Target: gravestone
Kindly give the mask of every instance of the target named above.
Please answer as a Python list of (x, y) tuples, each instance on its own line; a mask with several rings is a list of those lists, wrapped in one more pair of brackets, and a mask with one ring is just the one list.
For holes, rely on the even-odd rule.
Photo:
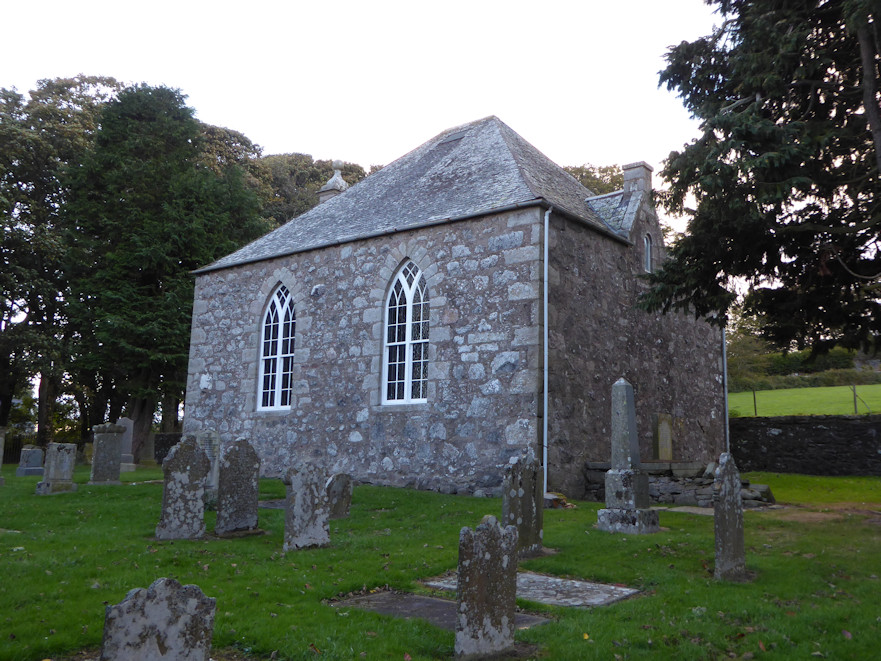
[(172, 578), (159, 578), (148, 587), (131, 590), (119, 604), (106, 607), (101, 656), (101, 661), (151, 661), (166, 660), (208, 661), (213, 631), (216, 606), (216, 600), (205, 596), (197, 585), (182, 585)]
[(283, 550), (287, 551), (310, 547), (323, 546), (329, 543), (329, 532), (328, 521), (329, 511), (326, 488), (326, 482), (318, 468), (310, 465), (305, 465), (300, 468), (290, 468), (283, 479), (287, 489), (284, 543)]
[(77, 486), (72, 480), (76, 459), (76, 444), (68, 443), (49, 443), (46, 454), (44, 479), (36, 485), (36, 495), (46, 495), (65, 492), (76, 491)]
[(126, 429), (122, 426), (111, 424), (93, 425), (93, 439), (92, 466), (89, 484), (112, 484), (116, 485), (120, 484), (122, 437)]
[(655, 424), (655, 428), (653, 438), (653, 454), (654, 458), (662, 461), (673, 461), (673, 416), (667, 413), (660, 413), (656, 415)]
[(206, 502), (216, 502), (219, 483), (219, 469), (221, 445), (221, 440), (219, 434), (213, 430), (203, 430), (196, 432), (195, 437), (198, 444), (210, 462), (210, 467), (206, 482), (206, 492), (205, 496)]
[(219, 476), (215, 533), (221, 535), (256, 530), (258, 525), (258, 502), (260, 459), (256, 452), (247, 439), (241, 438), (224, 447), (219, 463)]
[(348, 517), (353, 493), (353, 481), (351, 475), (339, 473), (332, 476), (327, 480), (326, 489), (328, 499), (329, 513), (329, 519), (338, 519)]
[(598, 528), (603, 531), (631, 534), (643, 534), (659, 532), (658, 511), (651, 510), (648, 487), (648, 475), (640, 469), (639, 447), (636, 426), (634, 395), (632, 386), (622, 377), (612, 387), (611, 466), (605, 477), (606, 508), (598, 511)]
[(43, 461), (44, 457), (43, 450), (32, 445), (25, 445), (21, 451), (19, 465), (16, 470), (16, 477), (37, 475), (41, 476), (44, 474)]
[(121, 440), (121, 464), (120, 468), (121, 472), (132, 472), (136, 470), (136, 466), (132, 448), (133, 444), (133, 420), (126, 417), (122, 417), (117, 420), (116, 424), (125, 428)]
[(488, 516), (473, 530), (465, 526), (460, 532), (457, 585), (457, 617), (455, 639), (455, 654), (457, 659), (473, 659), (502, 654), (514, 645), (514, 631), (517, 577), (517, 529), (513, 526), (501, 527), (493, 516)]
[(715, 580), (734, 581), (745, 581), (749, 579), (745, 564), (743, 514), (741, 491), (742, 486), (740, 474), (730, 453), (722, 453), (714, 477), (714, 518), (715, 540), (715, 565), (714, 576)]
[(530, 447), (526, 457), (513, 457), (506, 468), (503, 483), (502, 525), (514, 525), (518, 532), (518, 550), (520, 558), (531, 557), (542, 552), (544, 496), (543, 473), (541, 466)]
[(165, 479), (160, 521), (156, 529), (156, 538), (162, 540), (199, 538), (203, 536), (205, 531), (204, 514), (204, 483), (210, 467), (208, 459), (192, 437), (187, 437), (173, 448), (162, 465)]

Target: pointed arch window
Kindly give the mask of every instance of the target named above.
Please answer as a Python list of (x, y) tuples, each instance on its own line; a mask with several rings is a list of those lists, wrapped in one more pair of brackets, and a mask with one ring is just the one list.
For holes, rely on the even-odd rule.
[(653, 244), (651, 235), (647, 234), (644, 237), (644, 261), (643, 265), (646, 273), (653, 273), (653, 259), (652, 250)]
[(296, 319), (293, 302), (287, 288), (281, 284), (272, 295), (263, 318), (261, 330), (261, 351), (259, 381), (259, 408), (263, 410), (290, 408), (292, 397), (294, 352)]
[(383, 403), (417, 403), (427, 401), (427, 372), (429, 329), (429, 298), (425, 278), (414, 262), (408, 260), (393, 279), (386, 302), (384, 362), (383, 369)]

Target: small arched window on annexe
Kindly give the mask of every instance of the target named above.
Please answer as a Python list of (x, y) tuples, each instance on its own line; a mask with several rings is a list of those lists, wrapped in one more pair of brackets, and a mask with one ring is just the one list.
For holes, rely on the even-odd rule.
[(286, 409), (291, 407), (296, 317), (292, 299), (287, 288), (281, 284), (272, 295), (263, 318), (261, 329), (261, 351), (259, 377), (259, 410)]
[(425, 402), (427, 398), (427, 375), (429, 324), (429, 300), (427, 287), (424, 276), (412, 261), (408, 260), (396, 274), (391, 285), (386, 303), (382, 401), (386, 404)]
[(653, 242), (650, 234), (646, 234), (644, 237), (644, 259), (643, 266), (646, 273), (653, 273)]

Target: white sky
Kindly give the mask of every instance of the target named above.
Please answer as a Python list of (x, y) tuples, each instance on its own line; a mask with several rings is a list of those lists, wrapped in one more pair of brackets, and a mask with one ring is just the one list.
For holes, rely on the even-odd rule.
[(201, 120), (240, 131), (264, 148), (264, 153), (304, 152), (321, 159), (341, 159), (363, 165), (387, 164), (445, 129), (494, 114), (560, 165), (628, 163), (645, 159), (658, 171), (667, 154), (697, 136), (697, 126), (673, 94), (657, 87), (666, 47), (707, 34), (718, 19), (701, 0), (448, 0), (432, 3), (416, 0), (342, 0), (212, 1), (190, 0), (139, 2), (93, 0), (3, 1), (0, 15), (3, 27), (0, 86), (27, 92), (39, 79), (88, 74), (180, 88)]

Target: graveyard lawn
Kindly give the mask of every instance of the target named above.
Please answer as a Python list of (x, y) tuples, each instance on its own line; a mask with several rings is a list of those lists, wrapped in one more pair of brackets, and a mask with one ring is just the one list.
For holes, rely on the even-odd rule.
[[(77, 492), (36, 496), (37, 477), (15, 477), (14, 466), (4, 466), (0, 499), (0, 659), (95, 659), (101, 643), (105, 605), (120, 603), (131, 588), (146, 587), (162, 576), (197, 585), (217, 602), (213, 658), (226, 661), (245, 659), (449, 659), (454, 653), (454, 634), (416, 619), (404, 620), (332, 605), (339, 597), (386, 587), (433, 594), (419, 582), (455, 569), (460, 528), (476, 526), (485, 514), (500, 515), (501, 500), (364, 486), (356, 487), (349, 517), (331, 521), (329, 547), (283, 553), (284, 510), (261, 508), (259, 526), (266, 534), (230, 539), (156, 541), (154, 535), (163, 496), (159, 469), (123, 473), (121, 486), (88, 486), (88, 469), (76, 468)], [(874, 658), (881, 635), (881, 553), (881, 479), (745, 474), (751, 481), (769, 484), (784, 508), (745, 512), (746, 566), (756, 577), (750, 583), (720, 583), (713, 580), (714, 546), (712, 517), (660, 510), (661, 532), (650, 535), (615, 535), (595, 529), (600, 503), (577, 502), (577, 508), (545, 511), (544, 542), (558, 552), (524, 561), (521, 566), (537, 572), (639, 588), (642, 594), (608, 606), (589, 609), (549, 607), (519, 601), (520, 605), (554, 621), (515, 633), (518, 643), (538, 646), (537, 659), (650, 659), (757, 658), (769, 651), (776, 659), (833, 658)], [(285, 491), (280, 480), (261, 480), (261, 499), (283, 499)], [(214, 512), (207, 512), (207, 530), (214, 530)]]

